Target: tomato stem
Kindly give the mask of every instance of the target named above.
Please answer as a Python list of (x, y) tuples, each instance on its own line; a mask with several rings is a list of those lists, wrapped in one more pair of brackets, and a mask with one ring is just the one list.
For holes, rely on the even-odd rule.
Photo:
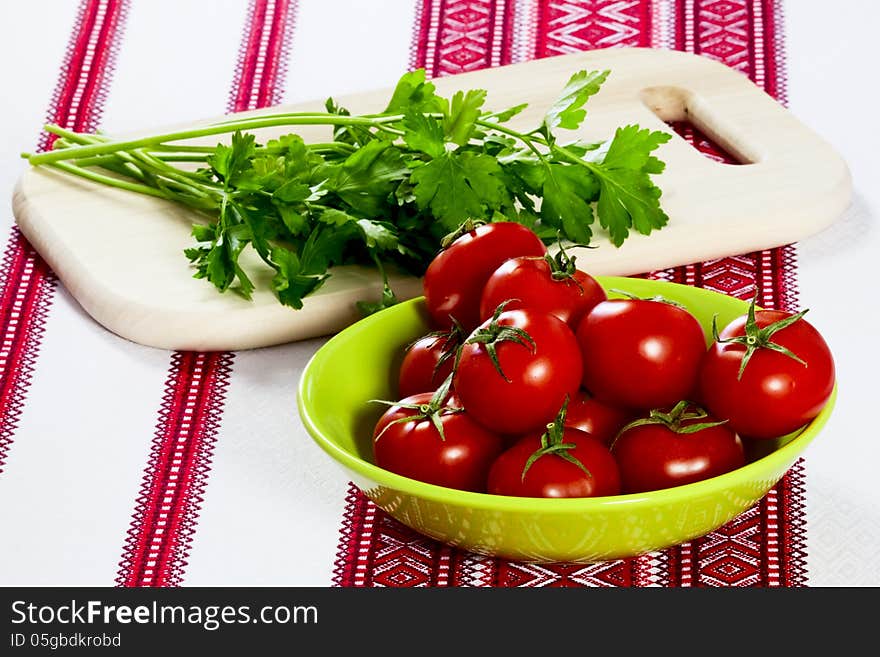
[(524, 482), (526, 474), (535, 462), (546, 455), (555, 455), (577, 466), (588, 476), (592, 477), (592, 475), (582, 462), (570, 453), (570, 450), (577, 448), (576, 444), (564, 442), (565, 419), (570, 396), (566, 395), (562, 406), (554, 421), (546, 426), (546, 430), (541, 436), (541, 447), (531, 454), (526, 463), (521, 475), (521, 482)]
[(497, 306), (490, 322), (486, 327), (475, 330), (464, 344), (482, 344), (486, 349), (488, 355), (496, 371), (510, 384), (511, 381), (502, 370), (497, 353), (497, 344), (505, 342), (514, 342), (530, 349), (534, 353), (536, 345), (532, 337), (523, 328), (499, 325), (498, 320), (507, 305), (517, 299), (508, 299)]
[(440, 436), (441, 440), (445, 441), (445, 434), (441, 418), (444, 415), (463, 413), (464, 409), (451, 407), (446, 404), (450, 393), (453, 376), (451, 373), (433, 395), (427, 404), (409, 404), (392, 401), (373, 399), (370, 403), (379, 403), (409, 410), (416, 411), (416, 413), (399, 418), (388, 423), (375, 438), (374, 442), (378, 441), (391, 426), (398, 424), (412, 421), (416, 422), (424, 420), (430, 420)]
[(441, 248), (444, 249), (448, 247), (453, 242), (460, 237), (487, 223), (486, 221), (478, 219), (469, 218), (458, 226), (458, 228), (444, 236), (441, 240)]
[[(555, 257), (548, 253), (543, 257), (550, 269), (551, 277), (554, 281), (573, 280), (578, 286), (583, 294), (583, 286), (573, 277), (577, 271), (576, 262), (576, 256), (569, 255), (565, 248), (562, 237), (561, 231), (557, 231), (557, 242), (558, 250)], [(596, 248), (595, 246), (581, 243), (571, 243), (568, 248)]]
[(609, 291), (623, 296), (632, 300), (640, 300), (664, 303), (687, 311), (687, 307), (683, 304), (679, 302), (660, 295), (656, 295), (651, 297), (641, 297), (631, 292), (615, 288), (610, 288)]
[(671, 410), (665, 411), (658, 409), (651, 410), (647, 417), (639, 418), (630, 422), (620, 429), (611, 443), (611, 448), (626, 431), (640, 426), (655, 425), (663, 425), (675, 433), (684, 435), (696, 433), (705, 429), (725, 424), (727, 420), (704, 422), (692, 422), (696, 420), (701, 420), (709, 417), (708, 412), (701, 407), (687, 400), (681, 400)]
[(804, 360), (785, 347), (772, 341), (771, 337), (776, 333), (800, 320), (809, 311), (807, 309), (777, 321), (763, 328), (758, 327), (756, 316), (756, 305), (758, 294), (757, 289), (750, 303), (744, 330), (745, 335), (732, 337), (724, 339), (720, 337), (717, 325), (717, 314), (713, 316), (712, 329), (714, 340), (720, 344), (734, 343), (744, 345), (746, 349), (740, 364), (737, 380), (741, 380), (746, 367), (757, 350), (764, 349), (775, 351), (793, 359), (805, 367), (809, 366)]
[(432, 372), (432, 378), (437, 375), (442, 366), (451, 358), (454, 358), (453, 371), (457, 368), (459, 358), (461, 351), (461, 347), (466, 336), (464, 329), (457, 319), (450, 315), (452, 325), (448, 331), (437, 331), (434, 335), (443, 340), (441, 348), (441, 355)]
[(405, 351), (410, 351), (420, 341), (426, 338), (433, 338), (441, 342), (440, 348), (441, 355), (434, 367), (432, 373), (432, 382), (445, 363), (451, 358), (455, 358), (453, 369), (457, 366), (460, 349), (466, 336), (465, 330), (457, 319), (450, 315), (451, 327), (447, 330), (441, 330), (433, 331), (421, 337), (415, 339), (406, 346)]

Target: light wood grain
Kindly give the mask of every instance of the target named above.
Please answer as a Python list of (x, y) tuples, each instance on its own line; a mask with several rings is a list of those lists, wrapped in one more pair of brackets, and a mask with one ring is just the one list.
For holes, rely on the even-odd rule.
[[(625, 275), (789, 244), (821, 230), (836, 220), (850, 203), (851, 183), (847, 165), (833, 148), (743, 75), (723, 65), (698, 56), (671, 51), (628, 48), (592, 51), (464, 74), (434, 81), (441, 93), (448, 94), (458, 89), (487, 88), (487, 107), (500, 109), (526, 101), (530, 107), (511, 121), (512, 128), (535, 127), (572, 73), (580, 69), (612, 69), (600, 93), (588, 103), (588, 116), (577, 136), (590, 140), (608, 139), (616, 127), (631, 123), (669, 131), (663, 120), (687, 119), (748, 165), (726, 165), (708, 160), (677, 135), (658, 152), (668, 168), (656, 181), (663, 190), (662, 204), (670, 219), (669, 225), (648, 237), (635, 234), (619, 249), (600, 236), (597, 248), (579, 255), (578, 266), (594, 274)], [(375, 270), (358, 267), (338, 267), (329, 281), (297, 311), (281, 306), (263, 284), (250, 302), (230, 293), (219, 295), (208, 283), (194, 279), (182, 251), (193, 243), (189, 234), (193, 216), (168, 202), (110, 189), (52, 171), (34, 168), (24, 172), (14, 192), (13, 205), (17, 225), (85, 310), (107, 329), (135, 342), (166, 349), (237, 350), (271, 345), (333, 333), (358, 319), (355, 301), (378, 298), (382, 284)], [(388, 101), (389, 89), (337, 99), (355, 113), (380, 111)], [(391, 283), (401, 300), (421, 293), (421, 281), (394, 273)], [(254, 257), (245, 260), (258, 282), (272, 273)], [(296, 127), (305, 140), (328, 138), (326, 129)], [(292, 111), (322, 109), (323, 101), (284, 107)], [(291, 130), (267, 129), (257, 131), (260, 141)]]

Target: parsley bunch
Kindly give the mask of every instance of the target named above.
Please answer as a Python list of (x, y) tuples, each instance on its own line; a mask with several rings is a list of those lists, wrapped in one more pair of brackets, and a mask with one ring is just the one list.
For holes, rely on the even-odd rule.
[[(184, 251), (199, 278), (204, 278), (222, 292), (231, 289), (249, 299), (255, 284), (238, 259), (248, 246), (275, 272), (270, 284), (281, 303), (296, 308), (330, 276), (332, 266), (350, 263), (375, 263), (386, 282), (382, 301), (362, 305), (368, 313), (395, 302), (385, 274), (388, 263), (419, 276), (440, 248), (442, 238), (469, 220), (516, 221), (529, 226), (546, 242), (555, 241), (558, 234), (575, 243), (588, 244), (597, 225), (619, 247), (632, 230), (646, 235), (669, 221), (659, 203), (661, 191), (651, 180), (665, 165), (651, 153), (671, 135), (631, 125), (619, 128), (611, 139), (600, 143), (560, 142), (556, 131), (578, 129), (586, 115), (584, 104), (599, 90), (609, 71), (575, 72), (538, 126), (526, 133), (506, 125), (526, 104), (495, 112), (484, 109), (485, 90), (457, 91), (450, 99), (438, 95), (422, 69), (403, 74), (386, 108), (378, 114), (354, 116), (328, 98), (324, 112), (277, 113), (229, 120), (197, 128), (127, 140), (113, 140), (106, 136), (72, 132), (51, 124), (45, 128), (59, 137), (52, 152), (25, 155), (33, 165), (49, 166), (108, 185), (177, 202), (198, 211), (202, 219), (191, 230), (197, 245)], [(259, 144), (250, 129), (298, 125), (328, 125), (333, 136), (325, 143), (308, 143), (293, 133)], [(192, 138), (231, 133), (231, 141), (212, 147), (184, 143)]]

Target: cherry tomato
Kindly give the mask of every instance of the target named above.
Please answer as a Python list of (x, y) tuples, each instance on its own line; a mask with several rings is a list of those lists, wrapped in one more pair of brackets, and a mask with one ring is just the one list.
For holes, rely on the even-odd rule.
[[(702, 412), (688, 415), (671, 423), (659, 422), (632, 426), (625, 429), (613, 443), (612, 452), (620, 468), (623, 493), (637, 493), (662, 489), (695, 482), (728, 472), (745, 465), (744, 446), (738, 435), (724, 424), (717, 424), (718, 420)], [(686, 432), (701, 425), (705, 427), (690, 433)]]
[(619, 431), (634, 417), (632, 412), (601, 401), (592, 396), (587, 392), (581, 389), (571, 401), (568, 407), (566, 419), (566, 425), (588, 433), (608, 446)]
[[(711, 345), (702, 364), (699, 381), (700, 399), (714, 415), (729, 419), (730, 427), (745, 437), (765, 439), (779, 437), (795, 431), (816, 417), (825, 405), (832, 393), (835, 380), (835, 366), (829, 347), (818, 331), (799, 314), (770, 310), (755, 311), (753, 303), (748, 313), (733, 320), (719, 335), (720, 340)], [(788, 350), (791, 355), (775, 350), (773, 345)], [(744, 369), (741, 363), (749, 354)], [(754, 340), (753, 347), (743, 343)]]
[(578, 325), (577, 335), (583, 358), (583, 386), (601, 400), (621, 407), (646, 410), (671, 406), (691, 396), (696, 384), (700, 363), (706, 350), (706, 340), (701, 326), (694, 316), (685, 309), (662, 301), (642, 299), (610, 299), (595, 306)]
[[(603, 443), (582, 431), (569, 427), (565, 427), (554, 450), (540, 434), (526, 436), (499, 455), (491, 467), (488, 477), (488, 492), (492, 494), (528, 497), (562, 498), (575, 497), (592, 497), (618, 494), (620, 490), (620, 476), (618, 466), (607, 447)], [(568, 447), (559, 448), (560, 444)]]
[(500, 303), (510, 299), (507, 309), (532, 308), (553, 314), (576, 329), (581, 318), (594, 306), (607, 298), (604, 290), (593, 277), (578, 269), (566, 278), (554, 279), (551, 267), (545, 259), (534, 257), (518, 257), (506, 261), (489, 277), (483, 290), (480, 305), (480, 316), (484, 320), (489, 318)]
[[(453, 385), (464, 407), (473, 418), (491, 430), (503, 434), (521, 435), (540, 428), (552, 420), (567, 396), (572, 396), (578, 391), (582, 367), (576, 339), (569, 326), (553, 315), (529, 309), (498, 312), (471, 334), (462, 347)], [(493, 351), (498, 359), (493, 362)]]
[(400, 368), (398, 378), (398, 393), (401, 398), (424, 392), (434, 392), (452, 372), (455, 358), (455, 352), (462, 340), (461, 332), (455, 328), (446, 331), (431, 333), (420, 338), (407, 347)]
[(487, 279), (502, 263), (511, 258), (521, 256), (543, 256), (547, 249), (533, 231), (523, 225), (511, 222), (498, 222), (478, 226), (460, 236), (434, 258), (425, 272), (424, 285), (425, 303), (433, 324), (439, 328), (450, 328), (453, 316), (468, 332), (480, 323), (479, 308), (482, 291)]
[[(501, 437), (475, 422), (465, 410), (437, 407), (431, 408), (432, 400), (436, 396), (431, 393), (421, 393), (403, 399), (384, 413), (376, 424), (373, 436), (374, 459), (378, 466), (395, 473), (421, 481), (446, 487), (475, 492), (485, 492), (487, 471), (502, 449)], [(431, 413), (436, 413), (436, 417), (443, 429), (442, 437), (431, 417)]]

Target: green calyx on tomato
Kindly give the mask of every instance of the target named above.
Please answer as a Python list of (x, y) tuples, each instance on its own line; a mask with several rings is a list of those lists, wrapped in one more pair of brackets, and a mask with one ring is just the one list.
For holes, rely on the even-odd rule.
[(445, 235), (441, 240), (440, 247), (444, 249), (451, 245), (456, 240), (460, 237), (474, 230), (480, 226), (485, 225), (490, 222), (483, 220), (469, 218), (463, 222), (453, 231)]
[(465, 344), (483, 344), (495, 369), (505, 381), (511, 382), (502, 369), (497, 354), (497, 345), (503, 342), (514, 342), (528, 348), (534, 353), (536, 346), (534, 339), (522, 328), (499, 325), (498, 320), (507, 305), (516, 300), (508, 299), (497, 306), (488, 325), (477, 329), (470, 335)]
[(685, 310), (688, 308), (683, 304), (676, 301), (660, 295), (656, 295), (652, 297), (641, 297), (633, 293), (615, 288), (609, 289), (609, 290), (609, 291), (623, 296), (631, 300), (640, 301), (649, 301), (662, 303)]
[[(578, 270), (576, 264), (576, 256), (569, 255), (564, 247), (561, 232), (557, 232), (557, 242), (558, 250), (555, 256), (552, 256), (548, 253), (543, 256), (551, 272), (551, 277), (554, 281), (573, 280), (583, 292), (583, 287), (575, 278), (575, 274)], [(573, 243), (568, 248), (597, 248), (592, 245), (577, 243)]]
[(620, 429), (611, 444), (612, 448), (619, 437), (627, 431), (636, 427), (648, 425), (662, 425), (677, 434), (693, 434), (705, 429), (725, 424), (727, 420), (704, 422), (696, 422), (709, 417), (706, 410), (687, 400), (681, 400), (672, 409), (667, 412), (657, 409), (650, 411), (648, 416), (634, 420)]
[(532, 454), (526, 462), (521, 475), (521, 481), (525, 482), (525, 476), (533, 464), (539, 459), (548, 455), (555, 455), (577, 466), (588, 476), (593, 476), (583, 463), (569, 452), (578, 446), (573, 443), (565, 443), (563, 439), (565, 427), (565, 420), (569, 398), (567, 394), (562, 406), (554, 421), (546, 426), (546, 430), (541, 436), (541, 447)]
[(441, 355), (434, 367), (432, 376), (436, 376), (446, 362), (453, 358), (457, 359), (460, 352), (460, 348), (466, 336), (464, 329), (461, 325), (455, 318), (450, 316), (452, 326), (447, 330), (440, 330), (429, 333), (426, 337), (435, 337), (442, 342), (441, 351)]
[(445, 405), (449, 397), (453, 378), (451, 373), (432, 396), (427, 404), (409, 404), (384, 400), (370, 400), (371, 403), (379, 403), (391, 406), (395, 406), (410, 410), (417, 411), (417, 413), (399, 418), (386, 425), (375, 439), (377, 442), (388, 429), (398, 423), (417, 422), (423, 420), (430, 420), (440, 436), (441, 440), (445, 441), (445, 435), (443, 425), (440, 419), (442, 415), (448, 415), (462, 413), (464, 409)]
[(717, 315), (713, 317), (712, 330), (714, 340), (719, 343), (736, 343), (744, 345), (746, 350), (741, 362), (737, 378), (741, 381), (744, 370), (755, 352), (759, 349), (767, 349), (781, 353), (807, 367), (807, 363), (787, 348), (771, 340), (772, 336), (779, 331), (788, 327), (800, 320), (809, 311), (807, 309), (761, 328), (757, 324), (755, 312), (758, 295), (757, 290), (750, 303), (746, 322), (744, 328), (745, 335), (722, 339), (719, 334), (717, 324)]

